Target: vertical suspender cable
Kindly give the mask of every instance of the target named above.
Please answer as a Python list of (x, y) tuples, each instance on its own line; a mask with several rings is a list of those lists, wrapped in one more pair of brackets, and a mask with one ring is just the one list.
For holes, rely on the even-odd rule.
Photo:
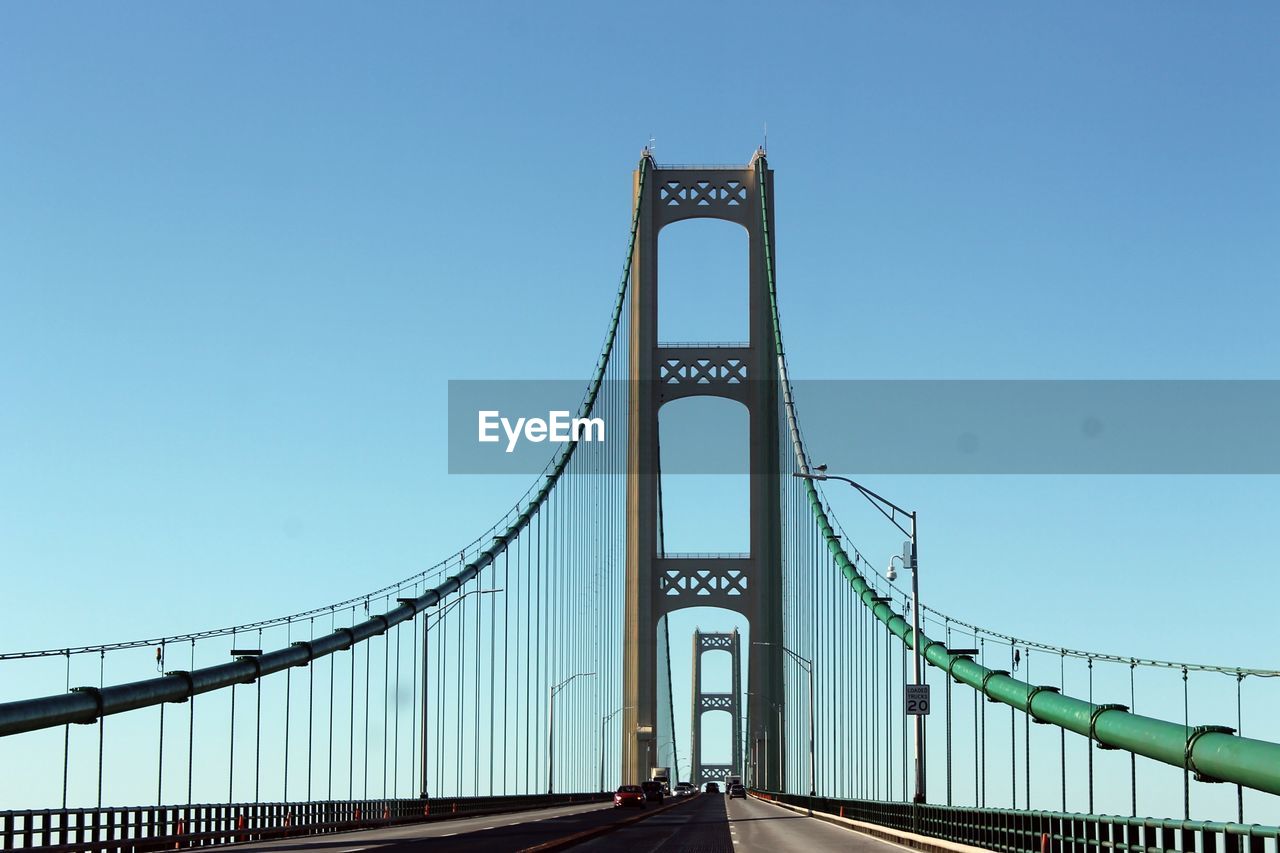
[[(1131, 816), (1137, 817), (1136, 753), (1130, 752), (1131, 764)], [(1136, 666), (1136, 661), (1131, 659), (1130, 666), (1130, 713), (1136, 713), (1135, 672)]]
[[(388, 696), (389, 680), (387, 670), (390, 663), (390, 649), (383, 647), (383, 797), (398, 797), (399, 793), (399, 676), (401, 676), (401, 664), (399, 660), (404, 642), (401, 636), (401, 623), (396, 628), (396, 688)], [(396, 737), (392, 741), (392, 751), (394, 755), (392, 762), (392, 779), (389, 792), (387, 782), (387, 702), (396, 702)], [(417, 634), (417, 620), (412, 621), (413, 633)], [(410, 695), (416, 694), (416, 689), (410, 689)], [(411, 733), (410, 744), (414, 741)], [(412, 683), (417, 685), (417, 678)]]
[[(946, 785), (947, 795), (946, 804), (952, 807), (952, 679), (949, 674), (945, 678), (945, 728), (946, 750)], [(948, 617), (945, 628), (945, 641), (948, 649), (953, 648), (951, 640), (951, 630)]]
[[(1242, 684), (1244, 677), (1243, 673), (1237, 672), (1236, 680), (1237, 682), (1237, 735), (1243, 736), (1242, 727), (1242, 716), (1241, 693)], [(1243, 787), (1237, 782), (1237, 823), (1244, 824), (1243, 796)]]
[(477, 574), (474, 598), (475, 608), (475, 646), (474, 650), (475, 686), (474, 697), (473, 760), (473, 767), (472, 790), (474, 795), (479, 795), (479, 769), (481, 702), (480, 686), (481, 682), (481, 653), (482, 616), (481, 605), (483, 596), (479, 592), (482, 585), (480, 575)]
[[(1184, 819), (1190, 820), (1190, 796), (1189, 755), (1183, 763), (1184, 803)], [(1190, 735), (1189, 714), (1188, 676), (1188, 669), (1184, 666), (1182, 670), (1184, 701), (1184, 727), (1188, 735)]]
[[(63, 756), (62, 810), (67, 808), (69, 778), (69, 741), (70, 723), (64, 725)], [(70, 693), (70, 672), (71, 656), (69, 648), (65, 653), (65, 667), (66, 671), (65, 682), (65, 691)], [(160, 732), (161, 732), (160, 755), (163, 755), (163, 717), (164, 705), (162, 702), (160, 706), (161, 715)], [(161, 660), (163, 653), (163, 640), (161, 650)]]
[[(980, 807), (985, 808), (986, 780), (986, 741), (985, 737), (986, 731), (985, 719), (986, 715), (986, 705), (985, 694), (981, 700), (978, 697), (978, 691), (975, 691), (975, 702), (980, 709), (981, 724), (980, 747), (981, 784)], [(979, 637), (980, 662), (985, 666), (985, 637)]]
[[(413, 619), (413, 629), (407, 637), (413, 655), (410, 665), (410, 687), (407, 692), (410, 699), (410, 712), (408, 712), (408, 750), (412, 756), (421, 756), (421, 749), (425, 747), (427, 741), (421, 736), (426, 730), (422, 725), (418, 715), (423, 700), (417, 689), (417, 669), (419, 662), (417, 655), (420, 645), (417, 635), (417, 626), (426, 624), (426, 612), (421, 620)], [(426, 780), (422, 775), (421, 761), (410, 762), (412, 769), (408, 775), (408, 787), (411, 792), (426, 790)], [(392, 796), (399, 799), (399, 773), (392, 782)], [(413, 583), (413, 595), (420, 596), (419, 588)], [(397, 734), (396, 747), (397, 761), (399, 754), (399, 737)], [(396, 703), (399, 708), (399, 698), (397, 694)], [(425, 683), (421, 689), (427, 689)]]
[[(253, 691), (256, 707), (253, 713), (253, 802), (262, 803), (261, 791), (262, 777), (262, 680), (260, 676), (252, 681), (257, 685)], [(257, 630), (257, 647), (262, 648), (262, 628)]]
[[(540, 704), (541, 686), (544, 682), (548, 682), (543, 665), (546, 649), (543, 642), (543, 629), (541, 615), (543, 603), (544, 578), (543, 567), (545, 560), (546, 539), (544, 514), (540, 511), (538, 515), (538, 534), (536, 546), (535, 595), (535, 636), (536, 642), (535, 681), (538, 685), (539, 709), (537, 713), (535, 730), (540, 731), (543, 722)], [(533, 778), (541, 778), (541, 764), (540, 762)]]
[[(465, 742), (465, 733), (463, 727), (466, 698), (463, 685), (466, 662), (466, 607), (464, 602), (458, 605), (458, 639), (457, 690), (454, 700), (457, 739), (454, 744), (455, 769), (455, 796), (463, 796), (462, 777), (462, 770)], [(458, 602), (466, 591), (460, 587)]]
[[(488, 746), (489, 770), (489, 795), (494, 796), (494, 746), (496, 741), (494, 737), (496, 704), (495, 686), (496, 682), (496, 601), (493, 597), (496, 593), (490, 595), (489, 642), (490, 657), (489, 670), (489, 683), (488, 702), (490, 711)], [(491, 582), (496, 579), (496, 563), (490, 569)], [(504, 560), (506, 553), (506, 545), (503, 549)]]
[[(1031, 715), (1029, 706), (1024, 716), (1024, 766), (1025, 792), (1024, 809), (1031, 809), (1031, 779), (1030, 766), (1031, 756), (1030, 735)], [(1032, 684), (1030, 669), (1032, 649), (1028, 646), (1026, 651), (1024, 675), (1027, 682)]]
[[(354, 800), (354, 722), (356, 649), (350, 637), (347, 650), (350, 656), (349, 695), (349, 727), (348, 762), (347, 766), (348, 778), (348, 800)], [(351, 624), (353, 628), (356, 623), (355, 605), (351, 609)]]
[[(335, 690), (336, 654), (328, 655), (330, 664), (329, 693), (328, 747), (327, 754), (327, 790), (326, 799), (333, 801), (333, 771)], [(330, 613), (331, 621), (331, 634), (335, 626), (335, 613), (331, 609)], [(259, 679), (259, 709), (260, 707), (260, 693), (261, 687)], [(258, 800), (255, 788), (255, 800)]]
[[(285, 698), (284, 731), (283, 788), (283, 800), (288, 803), (289, 761), (290, 729), (291, 717), (291, 680), (292, 666), (286, 670), (286, 694)], [(291, 634), (292, 620), (291, 617), (287, 622), (286, 630), (288, 643), (292, 642)]]
[(502, 795), (508, 795), (508, 744), (507, 740), (508, 702), (509, 618), (509, 602), (510, 580), (509, 576), (510, 544), (503, 551), (503, 616), (503, 679), (502, 704), (503, 710), (501, 748), (502, 762)]
[[(234, 803), (234, 768), (235, 746), (235, 716), (236, 694), (236, 684), (232, 683), (230, 690), (229, 736), (228, 787), (227, 803)], [(236, 646), (236, 631), (232, 630), (231, 643), (233, 650)]]
[[(390, 688), (390, 647), (391, 633), (387, 631), (384, 635), (384, 682), (382, 694), (384, 709), (383, 732), (382, 767), (383, 774), (382, 795), (384, 799), (391, 796), (388, 786), (388, 759), (390, 711), (391, 700), (389, 692)], [(384, 612), (389, 608), (389, 596), (384, 596), (383, 608)], [(399, 643), (399, 627), (401, 623), (397, 623), (395, 635)]]
[[(163, 782), (164, 727), (165, 709), (167, 703), (160, 703), (157, 773), (157, 788), (156, 803), (158, 807), (163, 804), (162, 786)], [(165, 645), (162, 640), (160, 648), (160, 657), (163, 669), (163, 664)], [(64, 776), (64, 802), (65, 800), (65, 780)]]
[[(1010, 760), (1011, 788), (1011, 808), (1017, 809), (1016, 794), (1016, 761), (1017, 757), (1016, 742), (1016, 711), (1010, 704), (1010, 729), (1011, 743)], [(1011, 671), (1013, 671), (1016, 652), (1015, 643), (1012, 639), (1010, 643), (1011, 659)]]
[[(188, 699), (189, 705), (189, 738), (188, 761), (188, 792), (187, 801), (190, 805), (193, 801), (193, 782), (194, 776), (193, 772), (194, 756), (194, 711), (195, 699), (194, 690)], [(195, 672), (195, 641), (194, 637), (191, 641), (191, 655), (190, 672)]]
[(885, 799), (891, 798), (893, 790), (892, 775), (893, 761), (892, 757), (893, 737), (892, 690), (892, 636), (886, 626), (885, 641), (884, 674), (885, 678), (884, 695), (885, 745)]
[[(1065, 728), (1059, 727), (1060, 741), (1061, 790), (1061, 810), (1065, 813), (1067, 809), (1067, 775), (1065, 757)], [(1065, 694), (1065, 651), (1061, 651), (1060, 656), (1060, 683), (1059, 688), (1061, 693)]]
[[(315, 666), (314, 661), (308, 661), (308, 725), (307, 748), (307, 801), (312, 803), (314, 727), (314, 688)], [(314, 641), (314, 615), (309, 620), (309, 641)]]
[(523, 701), (525, 728), (523, 743), (524, 774), (522, 792), (527, 794), (530, 790), (530, 755), (532, 711), (530, 707), (530, 687), (533, 667), (530, 662), (530, 655), (533, 650), (532, 615), (531, 606), (534, 601), (529, 589), (529, 581), (532, 575), (532, 541), (534, 532), (531, 526), (526, 528), (528, 535), (525, 540), (525, 559), (521, 567), (521, 593), (520, 600), (524, 605), (523, 619), (525, 630), (525, 641), (523, 645), (524, 661), (524, 696)]
[[(444, 791), (444, 735), (446, 708), (444, 686), (445, 688), (445, 665), (447, 660), (448, 620), (445, 608), (441, 607), (436, 610), (442, 615), (437, 619), (436, 626), (440, 640), (435, 646), (437, 650), (437, 687), (435, 697), (434, 717), (436, 722), (436, 788), (442, 795)], [(430, 623), (424, 623), (424, 631), (430, 628)]]
[[(1088, 739), (1088, 813), (1094, 815), (1094, 741), (1092, 727)], [(1093, 669), (1093, 660), (1090, 656), (1088, 660), (1088, 701), (1092, 707), (1094, 694), (1093, 685), (1094, 676)]]
[[(104, 750), (104, 737), (105, 731), (104, 722), (106, 714), (99, 714), (98, 724), (98, 760), (97, 783), (97, 806), (100, 810), (102, 806), (103, 784)], [(100, 668), (99, 691), (105, 686), (105, 649), (100, 649)]]

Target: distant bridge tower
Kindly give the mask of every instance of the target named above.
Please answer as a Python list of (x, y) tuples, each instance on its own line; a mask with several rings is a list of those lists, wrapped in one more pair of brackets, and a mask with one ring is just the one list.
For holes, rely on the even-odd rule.
[[(691, 783), (698, 788), (708, 781), (724, 782), (726, 776), (733, 774), (741, 776), (743, 772), (742, 752), (740, 638), (737, 629), (729, 633), (705, 633), (695, 630), (693, 637), (691, 755)], [(727, 711), (731, 718), (732, 743), (731, 764), (704, 764), (701, 755), (701, 732), (703, 716), (708, 711)], [(705, 692), (702, 685), (702, 660), (705, 652), (725, 649), (731, 656), (732, 675), (730, 692)]]
[[(748, 656), (748, 727), (756, 736), (780, 743), (777, 718), (770, 710), (783, 699), (781, 524), (779, 449), (780, 444), (778, 358), (771, 316), (760, 181), (764, 181), (771, 209), (773, 176), (761, 151), (746, 166), (661, 168), (645, 153), (645, 181), (637, 169), (632, 187), (639, 218), (631, 267), (630, 366), (631, 389), (628, 430), (626, 581), (624, 629), (622, 780), (641, 781), (655, 762), (658, 744), (673, 737), (675, 732), (661, 732), (657, 707), (657, 631), (660, 620), (671, 611), (694, 606), (722, 607), (745, 616), (753, 645)], [(664, 402), (695, 395), (717, 396), (740, 402), (749, 412), (749, 555), (729, 557), (667, 556), (660, 552), (658, 412)], [(658, 319), (658, 234), (667, 224), (698, 217), (728, 220), (747, 229), (749, 245), (749, 339), (748, 344), (659, 346)], [(777, 753), (771, 752), (763, 769), (771, 780), (782, 780)]]

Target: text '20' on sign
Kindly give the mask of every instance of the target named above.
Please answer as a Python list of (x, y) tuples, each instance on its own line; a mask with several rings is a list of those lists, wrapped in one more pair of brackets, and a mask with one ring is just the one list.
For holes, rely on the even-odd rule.
[(904, 706), (906, 715), (928, 715), (930, 711), (929, 684), (907, 684), (904, 690)]

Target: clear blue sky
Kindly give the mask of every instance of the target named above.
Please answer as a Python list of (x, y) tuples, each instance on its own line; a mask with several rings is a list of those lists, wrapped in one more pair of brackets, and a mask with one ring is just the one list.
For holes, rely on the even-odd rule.
[[(336, 600), (413, 572), (456, 550), (460, 532), (479, 533), (525, 489), (523, 479), (446, 476), (443, 405), (449, 378), (585, 378), (599, 349), (625, 248), (631, 169), (651, 134), (661, 162), (746, 162), (768, 122), (770, 160), (777, 174), (779, 282), (791, 367), (796, 378), (1276, 378), (1280, 208), (1279, 9), (1267, 3), (992, 4), (960, 7), (889, 4), (252, 4), (63, 6), (28, 3), (0, 10), (0, 568), (7, 588), (0, 649), (59, 646), (222, 625)], [(1257, 630), (1273, 621), (1280, 487), (1274, 478), (901, 477), (874, 484), (921, 513), (928, 596), (959, 616), (1046, 641), (1131, 654), (1275, 666)], [(696, 271), (670, 300), (668, 339), (736, 338), (743, 308), (725, 231), (672, 235), (671, 265)], [(739, 521), (727, 512), (669, 534), (695, 551), (733, 547)], [(699, 503), (734, 490), (721, 481), (670, 498)], [(835, 493), (837, 511), (857, 520), (855, 502)]]

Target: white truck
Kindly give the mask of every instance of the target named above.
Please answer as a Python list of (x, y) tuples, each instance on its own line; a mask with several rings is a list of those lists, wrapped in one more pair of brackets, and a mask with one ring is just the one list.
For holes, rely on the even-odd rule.
[(727, 775), (725, 781), (725, 794), (727, 795), (732, 789), (736, 785), (742, 784), (742, 777), (738, 775)]
[(661, 783), (663, 787), (664, 793), (669, 795), (671, 791), (670, 774), (670, 767), (651, 767), (651, 773), (650, 780)]

